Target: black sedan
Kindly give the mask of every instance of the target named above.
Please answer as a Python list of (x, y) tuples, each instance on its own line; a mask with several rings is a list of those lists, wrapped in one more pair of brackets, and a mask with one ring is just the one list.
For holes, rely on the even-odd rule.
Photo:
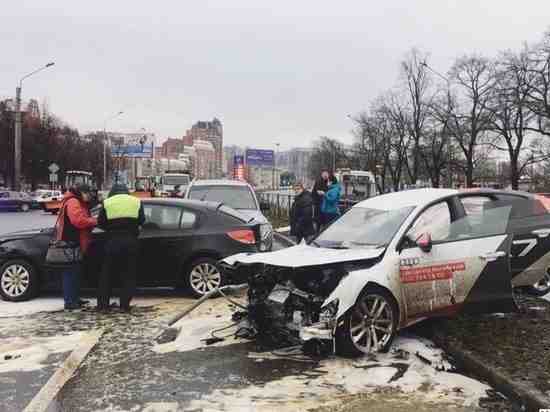
[[(223, 272), (218, 260), (237, 253), (259, 251), (260, 226), (238, 212), (220, 203), (170, 199), (144, 199), (143, 203), (146, 219), (139, 237), (140, 243), (137, 279), (138, 287), (174, 286), (188, 288), (194, 296), (199, 297), (219, 286), (234, 281)], [(54, 228), (11, 233), (0, 237), (0, 296), (7, 301), (24, 301), (37, 296), (41, 290), (59, 290), (61, 286), (60, 269), (45, 266), (45, 257)], [(93, 242), (84, 266), (83, 287), (97, 287), (97, 275), (100, 270), (105, 232), (95, 228)]]

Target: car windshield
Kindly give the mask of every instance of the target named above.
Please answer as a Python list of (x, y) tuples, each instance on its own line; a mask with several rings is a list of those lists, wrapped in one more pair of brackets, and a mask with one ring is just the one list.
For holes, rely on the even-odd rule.
[(385, 246), (389, 243), (404, 221), (413, 209), (413, 207), (408, 207), (395, 210), (385, 210), (357, 207), (352, 209), (345, 214), (316, 238), (313, 243), (317, 246), (331, 248), (373, 248)]
[(188, 185), (190, 180), (188, 176), (184, 175), (186, 176), (164, 176), (163, 179), (163, 184), (176, 186), (177, 185)]
[(256, 210), (257, 206), (251, 190), (246, 186), (235, 186), (229, 185), (227, 186), (194, 186), (190, 189), (189, 198), (196, 200), (220, 202), (236, 210), (245, 209)]

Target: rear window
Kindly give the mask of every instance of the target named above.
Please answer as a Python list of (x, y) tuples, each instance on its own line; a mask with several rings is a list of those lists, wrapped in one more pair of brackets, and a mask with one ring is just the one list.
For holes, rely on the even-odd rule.
[(256, 210), (258, 209), (253, 193), (248, 186), (227, 185), (223, 186), (206, 185), (204, 186), (192, 186), (189, 192), (189, 198), (191, 199), (205, 201), (212, 201), (225, 204), (232, 208), (237, 210), (241, 209)]
[(247, 223), (253, 219), (251, 218), (246, 216), (234, 209), (225, 205), (221, 205), (218, 209), (218, 212), (222, 213), (222, 214), (234, 219), (238, 221), (238, 223)]

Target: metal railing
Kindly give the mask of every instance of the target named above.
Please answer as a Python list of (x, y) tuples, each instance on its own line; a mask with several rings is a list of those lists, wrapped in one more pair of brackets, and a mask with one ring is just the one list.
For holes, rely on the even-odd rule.
[[(283, 193), (274, 191), (257, 192), (260, 202), (264, 202), (270, 204), (270, 210), (269, 214), (274, 217), (281, 219), (290, 219), (290, 211), (295, 198), (295, 194), (291, 192), (287, 193)], [(352, 207), (352, 206), (358, 202), (345, 199), (340, 201), (340, 211), (343, 213)]]

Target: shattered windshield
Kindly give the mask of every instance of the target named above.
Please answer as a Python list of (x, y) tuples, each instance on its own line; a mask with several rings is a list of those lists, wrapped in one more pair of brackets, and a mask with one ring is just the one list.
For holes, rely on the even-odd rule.
[(313, 243), (320, 247), (337, 248), (343, 248), (380, 247), (388, 244), (413, 209), (413, 207), (408, 207), (395, 210), (382, 210), (358, 207), (360, 208), (353, 208), (328, 228), (315, 239)]

